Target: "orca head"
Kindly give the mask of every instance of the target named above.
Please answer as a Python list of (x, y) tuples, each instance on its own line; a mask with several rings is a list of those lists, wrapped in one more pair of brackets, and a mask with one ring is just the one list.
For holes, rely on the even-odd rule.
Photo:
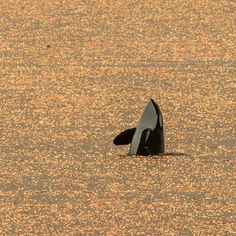
[[(144, 155), (157, 154), (161, 152), (164, 152), (164, 148), (163, 125), (163, 118), (159, 107), (156, 102), (152, 99), (150, 99), (143, 111), (132, 140), (129, 153), (131, 155)], [(144, 138), (145, 135), (148, 135), (148, 137)]]
[(159, 107), (156, 102), (151, 98), (146, 105), (140, 119), (136, 128), (129, 129), (122, 132), (112, 141), (116, 145), (126, 145), (131, 143), (129, 153), (129, 155), (145, 155), (143, 156), (159, 154), (164, 152), (164, 134), (163, 119), (162, 114)]

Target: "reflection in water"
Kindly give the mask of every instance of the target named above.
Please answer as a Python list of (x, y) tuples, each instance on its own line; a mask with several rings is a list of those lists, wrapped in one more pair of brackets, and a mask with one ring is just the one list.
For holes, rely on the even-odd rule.
[(187, 153), (175, 152), (168, 152), (164, 153), (161, 153), (157, 155), (153, 155), (145, 156), (134, 155), (124, 154), (118, 155), (118, 157), (123, 158), (136, 158), (151, 159), (149, 158), (154, 159), (162, 159), (162, 157), (173, 157), (177, 156), (192, 157), (191, 155)]

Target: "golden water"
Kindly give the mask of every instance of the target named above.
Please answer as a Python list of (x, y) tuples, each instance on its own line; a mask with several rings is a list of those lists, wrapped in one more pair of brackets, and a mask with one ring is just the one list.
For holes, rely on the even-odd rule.
[[(0, 9), (0, 139), (1, 143), (0, 164), (1, 173), (0, 212), (1, 218), (0, 235), (67, 235), (91, 234), (97, 235), (228, 235), (236, 233), (235, 125), (235, 16), (235, 3), (231, 1), (217, 1), (116, 1), (77, 1), (23, 2), (2, 1)], [(135, 126), (146, 103), (151, 97), (160, 105), (164, 118), (166, 145), (166, 151), (173, 154), (160, 157), (144, 158), (127, 156), (129, 146), (117, 147), (112, 144), (113, 138), (121, 131)]]

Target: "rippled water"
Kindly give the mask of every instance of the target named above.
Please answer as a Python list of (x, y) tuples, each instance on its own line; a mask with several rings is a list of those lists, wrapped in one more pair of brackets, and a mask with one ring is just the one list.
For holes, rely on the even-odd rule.
[[(235, 5), (231, 1), (209, 2), (155, 2), (141, 2), (134, 3), (77, 3), (71, 2), (24, 5), (20, 2), (13, 6), (5, 2), (1, 11), (1, 33), (0, 108), (1, 172), (0, 213), (3, 217), (0, 228), (0, 235), (42, 234), (69, 235), (91, 234), (97, 235), (229, 235), (236, 233), (235, 220), (236, 216), (235, 139), (235, 59), (233, 37), (234, 28), (233, 24)], [(151, 97), (158, 103), (164, 116), (166, 155), (147, 157), (128, 157), (128, 146), (117, 147), (112, 144), (112, 140), (120, 131), (135, 126), (146, 103)]]

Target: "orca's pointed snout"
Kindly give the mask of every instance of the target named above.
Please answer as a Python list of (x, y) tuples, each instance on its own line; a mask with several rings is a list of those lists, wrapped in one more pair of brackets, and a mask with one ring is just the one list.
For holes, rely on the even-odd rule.
[(157, 103), (152, 99), (150, 99), (150, 102), (154, 108), (157, 114), (161, 113), (160, 110), (160, 109)]

